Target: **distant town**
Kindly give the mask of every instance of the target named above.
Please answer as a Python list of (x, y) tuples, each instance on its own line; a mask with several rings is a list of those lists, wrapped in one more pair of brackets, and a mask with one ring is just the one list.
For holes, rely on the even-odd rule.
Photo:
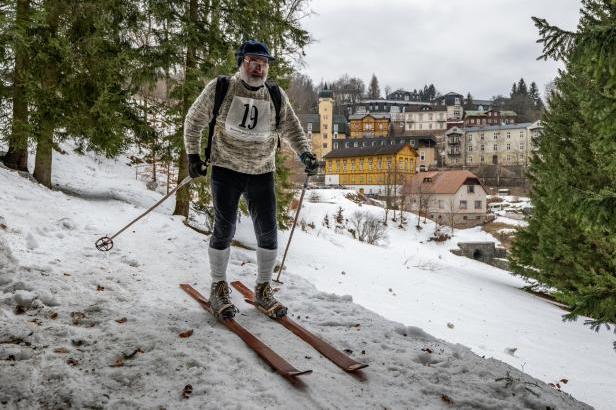
[[(528, 188), (525, 172), (536, 146), (535, 141), (541, 129), (540, 113), (543, 106), (533, 82), (529, 93), (523, 79), (513, 85), (511, 98), (499, 97), (488, 100), (474, 99), (470, 94), (464, 95), (452, 91), (440, 96), (429, 96), (426, 102), (422, 92), (401, 90), (386, 93), (386, 98), (353, 98), (352, 94), (344, 93), (341, 99), (335, 88), (325, 85), (318, 93), (318, 112), (310, 114), (297, 112), (305, 131), (312, 143), (313, 151), (322, 162), (321, 181), (326, 184), (340, 184), (369, 193), (383, 193), (388, 160), (396, 164), (398, 172), (411, 174), (438, 169), (466, 169), (478, 175), (487, 186)], [(404, 154), (410, 157), (398, 158), (391, 149), (385, 150), (385, 146), (401, 146), (406, 144), (410, 145), (411, 151)], [(507, 107), (515, 104), (514, 99), (522, 95), (522, 102), (516, 103), (523, 115)], [(425, 88), (426, 95), (434, 89), (432, 85)]]

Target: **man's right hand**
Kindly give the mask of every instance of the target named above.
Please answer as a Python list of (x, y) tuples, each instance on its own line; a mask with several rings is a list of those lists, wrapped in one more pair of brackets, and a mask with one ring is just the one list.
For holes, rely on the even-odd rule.
[(207, 175), (207, 165), (201, 159), (199, 154), (188, 154), (189, 166), (189, 174), (191, 178), (196, 178)]

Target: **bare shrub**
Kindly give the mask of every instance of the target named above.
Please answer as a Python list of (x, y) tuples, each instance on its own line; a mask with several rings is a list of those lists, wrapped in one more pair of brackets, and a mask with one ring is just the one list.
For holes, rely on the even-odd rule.
[(349, 221), (359, 240), (370, 244), (374, 244), (379, 240), (384, 238), (386, 230), (385, 225), (382, 224), (380, 219), (369, 212), (365, 211), (355, 211)]
[(321, 198), (318, 192), (316, 191), (312, 191), (308, 199), (310, 203), (317, 203), (321, 202)]

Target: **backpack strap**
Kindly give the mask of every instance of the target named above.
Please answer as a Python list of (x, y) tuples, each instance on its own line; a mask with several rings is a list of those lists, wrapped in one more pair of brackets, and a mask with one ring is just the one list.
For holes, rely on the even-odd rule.
[(209, 124), (208, 131), (208, 143), (205, 152), (204, 162), (209, 165), (210, 158), (214, 131), (218, 114), (223, 101), (227, 93), (229, 86), (229, 76), (218, 76), (217, 79), (212, 117)]
[[(278, 129), (280, 124), (280, 117), (282, 102), (282, 97), (281, 92), (279, 87), (276, 83), (270, 82), (266, 82), (266, 86), (271, 97), (275, 108), (276, 116), (276, 129)], [(278, 135), (278, 149), (280, 149), (281, 145), (280, 137)]]
[(280, 117), (282, 102), (282, 97), (280, 87), (275, 83), (266, 82), (266, 86), (268, 90), (275, 108), (276, 114), (276, 128), (278, 128), (280, 124)]

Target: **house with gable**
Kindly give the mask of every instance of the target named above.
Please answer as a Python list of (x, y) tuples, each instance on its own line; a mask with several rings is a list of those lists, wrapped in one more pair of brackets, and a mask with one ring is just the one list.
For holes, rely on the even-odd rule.
[(430, 171), (417, 174), (411, 177), (403, 187), (401, 192), (406, 198), (406, 209), (417, 213), (443, 225), (449, 225), (453, 223), (454, 227), (471, 227), (485, 223), (488, 217), (486, 200), (487, 190), (476, 175), (466, 170), (454, 170), (450, 171)]

